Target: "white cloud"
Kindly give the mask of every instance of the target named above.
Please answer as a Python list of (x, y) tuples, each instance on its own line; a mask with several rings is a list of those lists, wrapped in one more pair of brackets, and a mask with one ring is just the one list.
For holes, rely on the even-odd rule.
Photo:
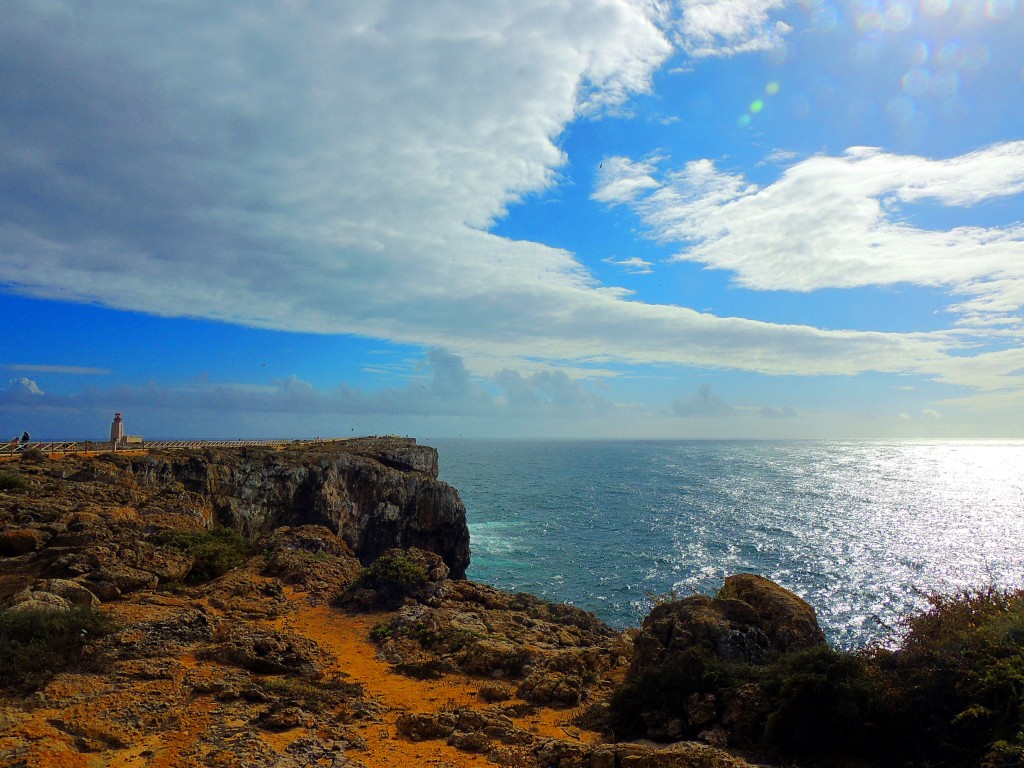
[(710, 160), (693, 161), (679, 171), (666, 173), (657, 188), (631, 201), (655, 235), (661, 240), (687, 244), (677, 258), (735, 272), (738, 284), (752, 289), (805, 291), (903, 283), (942, 287), (965, 298), (951, 306), (968, 326), (1020, 323), (1017, 313), (1024, 302), (1024, 226), (1018, 222), (999, 227), (958, 226), (943, 230), (928, 230), (906, 222), (903, 207), (927, 200), (949, 207), (962, 207), (1024, 191), (1024, 142), (1008, 142), (947, 160), (894, 155), (867, 148), (852, 148), (840, 157), (816, 156), (786, 169), (776, 182), (761, 188), (740, 176), (719, 170)]
[(5, 364), (0, 367), (10, 370), (32, 373), (64, 374), (71, 375), (108, 375), (113, 372), (107, 369), (93, 367), (66, 365), (19, 364)]
[(612, 258), (603, 259), (604, 262), (618, 266), (623, 267), (628, 274), (651, 274), (653, 271), (653, 263), (642, 259), (638, 257), (632, 257), (618, 260)]
[(599, 166), (597, 177), (597, 190), (591, 195), (594, 200), (611, 204), (618, 204), (630, 202), (646, 191), (659, 188), (660, 184), (652, 175), (656, 170), (655, 161), (634, 162), (624, 157), (606, 157)]
[[(751, 370), (774, 374), (855, 374), (866, 370), (924, 373), (979, 387), (1005, 387), (1010, 359), (973, 355), (970, 371), (949, 353), (964, 350), (956, 336), (832, 331), (702, 314), (684, 307), (641, 303), (619, 288), (602, 286), (570, 252), (536, 243), (511, 241), (485, 231), (515, 201), (550, 186), (565, 158), (556, 140), (571, 121), (622, 104), (629, 94), (649, 89), (651, 76), (670, 56), (667, 4), (606, 0), (335, 3), (311, 11), (289, 2), (245, 6), (129, 3), (44, 14), (34, 2), (7, 2), (0, 30), (0, 91), (8, 95), (0, 121), (0, 281), (27, 295), (88, 302), (165, 316), (185, 315), (282, 330), (354, 334), (461, 352), (468, 368), (584, 367), (651, 362)], [(944, 203), (979, 197), (1000, 163), (986, 155), (914, 176), (921, 163), (895, 167), (891, 156), (871, 152), (805, 161), (764, 191), (704, 161), (665, 183), (655, 178), (655, 162), (610, 158), (601, 169), (597, 200), (640, 205), (653, 228), (697, 243), (690, 257), (736, 271), (744, 285), (808, 289), (832, 282), (903, 280), (938, 257), (936, 284), (955, 285), (966, 293), (965, 313), (1011, 312), (1019, 283), (1011, 265), (998, 272), (955, 264), (1016, 254), (1013, 232), (967, 229), (927, 234), (886, 219), (879, 197), (894, 205), (928, 197)], [(717, 41), (724, 51), (753, 46), (778, 33), (767, 20), (774, 3), (684, 5), (686, 40)], [(326, 396), (296, 380), (266, 392), (248, 392), (255, 410), (278, 403), (315, 412)], [(865, 231), (908, 254), (863, 267)], [(342, 388), (325, 402), (373, 411), (393, 404)], [(435, 401), (464, 383), (452, 361), (440, 360)], [(823, 222), (807, 220), (808, 200), (823, 192)], [(191, 397), (217, 402), (233, 394), (198, 385)], [(177, 395), (131, 389), (123, 394), (174, 403)], [(557, 381), (539, 379), (530, 385), (557, 400)], [(893, 188), (877, 180), (894, 173), (904, 181)], [(959, 178), (969, 192), (954, 193)]]
[(765, 406), (759, 409), (759, 414), (762, 418), (773, 419), (795, 418), (799, 415), (796, 410), (789, 406), (779, 407)]
[(45, 394), (38, 386), (35, 381), (24, 377), (20, 377), (9, 380), (7, 389), (0, 398), (0, 401), (14, 403), (26, 403)]
[(676, 28), (679, 46), (694, 58), (735, 55), (741, 53), (769, 49), (780, 45), (783, 37), (792, 29), (782, 21), (772, 21), (769, 14), (784, 7), (784, 0), (680, 0), (681, 16)]

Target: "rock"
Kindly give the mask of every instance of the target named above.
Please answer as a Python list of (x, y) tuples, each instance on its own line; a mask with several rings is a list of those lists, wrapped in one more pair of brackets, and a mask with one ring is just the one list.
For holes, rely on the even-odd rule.
[(285, 706), (281, 707), (274, 707), (258, 719), (259, 726), (269, 731), (286, 731), (301, 727), (309, 727), (313, 720), (312, 716), (299, 707), (295, 706)]
[(239, 666), (259, 674), (274, 674), (295, 673), (310, 678), (320, 677), (328, 658), (315, 642), (303, 637), (276, 630), (256, 629), (247, 624), (231, 626), (218, 646), (206, 654), (212, 658)]
[(517, 646), (505, 640), (484, 638), (473, 642), (466, 651), (461, 664), (462, 669), (471, 674), (485, 675), (496, 678), (503, 678), (517, 675), (522, 668), (524, 659), (523, 655)]
[(464, 506), (456, 490), (437, 479), (437, 452), (407, 439), (385, 438), (370, 440), (340, 441), (282, 451), (223, 449), (176, 455), (118, 456), (112, 460), (144, 493), (177, 486), (208, 501), (217, 517), (253, 541), (282, 526), (320, 525), (328, 528), (349, 545), (364, 566), (369, 564), (387, 549), (415, 547), (441, 555), (453, 578), (463, 579), (469, 562), (469, 535)]
[(68, 611), (71, 607), (70, 601), (58, 595), (48, 592), (26, 591), (14, 596), (15, 601), (9, 609), (11, 611)]
[(825, 639), (813, 609), (799, 597), (763, 577), (743, 575), (729, 577), (717, 598), (697, 595), (655, 606), (645, 619), (640, 632), (634, 640), (634, 673), (663, 663), (676, 654), (691, 647), (702, 648), (727, 661), (759, 662), (770, 651), (788, 652), (823, 644)]
[(478, 731), (470, 732), (456, 732), (450, 735), (448, 739), (448, 744), (460, 750), (475, 753), (483, 753), (489, 751), (493, 745), (491, 740), (485, 734)]
[(121, 590), (112, 582), (99, 579), (80, 582), (83, 586), (91, 592), (102, 602), (108, 602), (119, 599), (121, 595)]
[(582, 700), (585, 688), (583, 679), (577, 675), (541, 670), (530, 675), (520, 686), (517, 692), (520, 697), (535, 704), (561, 706), (574, 706)]
[(117, 587), (121, 594), (133, 592), (145, 589), (153, 589), (158, 585), (159, 579), (154, 573), (124, 565), (108, 565), (100, 568), (89, 574), (88, 578), (93, 581), (110, 583)]
[(492, 703), (507, 701), (512, 697), (512, 690), (506, 686), (496, 683), (484, 683), (479, 687), (478, 694), (484, 701)]
[(11, 557), (22, 555), (42, 549), (52, 537), (49, 533), (35, 528), (24, 528), (20, 529), (11, 529), (0, 532), (0, 556)]
[(422, 741), (442, 738), (447, 739), (454, 731), (458, 722), (458, 716), (451, 712), (441, 712), (436, 714), (414, 713), (404, 713), (397, 718), (396, 729), (400, 735), (413, 741)]
[(731, 598), (739, 600), (749, 605), (757, 616), (759, 626), (765, 633), (773, 650), (785, 652), (805, 649), (826, 643), (824, 632), (818, 624), (815, 611), (806, 601), (764, 577), (752, 574), (741, 574), (728, 577), (719, 593), (719, 598)]
[(61, 579), (47, 579), (38, 581), (33, 585), (32, 589), (38, 592), (47, 592), (60, 596), (72, 604), (94, 607), (101, 602), (95, 594), (80, 583), (73, 581)]

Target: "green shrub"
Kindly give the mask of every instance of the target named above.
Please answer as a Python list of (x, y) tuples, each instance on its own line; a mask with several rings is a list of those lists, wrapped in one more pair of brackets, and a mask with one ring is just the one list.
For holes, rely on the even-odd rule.
[(28, 481), (20, 475), (5, 472), (0, 474), (0, 492), (17, 492), (26, 490), (29, 486)]
[(20, 455), (20, 461), (26, 463), (43, 463), (48, 461), (48, 455), (38, 447), (33, 447), (23, 451)]
[(765, 670), (765, 691), (772, 705), (764, 725), (764, 747), (773, 753), (789, 756), (805, 756), (868, 757), (877, 746), (879, 739), (877, 722), (884, 718), (883, 686), (872, 672), (868, 656), (839, 652), (823, 646), (785, 656)]
[(630, 679), (614, 691), (610, 704), (610, 716), (611, 726), (617, 738), (643, 736), (649, 734), (664, 734), (671, 720), (680, 720), (685, 728), (684, 735), (689, 738), (696, 736), (695, 729), (686, 727), (686, 709), (693, 694), (700, 696), (710, 693), (720, 699), (724, 692), (754, 678), (757, 672), (749, 665), (728, 663), (699, 648), (689, 648), (660, 666), (648, 669)]
[(96, 671), (102, 666), (99, 656), (85, 652), (91, 644), (112, 631), (115, 625), (109, 615), (97, 609), (86, 607), (74, 607), (68, 611), (38, 610), (0, 610), (0, 686), (24, 692), (41, 687), (56, 674), (67, 671)]
[(880, 654), (877, 662), (890, 678), (893, 718), (907, 734), (908, 759), (940, 765), (978, 765), (990, 755), (1019, 753), (1024, 741), (1024, 591), (1006, 592), (989, 589), (952, 596), (931, 597), (931, 609), (906, 621), (909, 631), (900, 649), (890, 654)]
[(157, 542), (163, 546), (175, 549), (193, 559), (193, 564), (187, 576), (187, 581), (194, 584), (208, 582), (245, 563), (251, 553), (251, 547), (242, 535), (232, 529), (220, 527), (204, 531), (176, 531), (164, 533), (157, 537)]
[(416, 558), (405, 551), (397, 550), (388, 550), (381, 555), (368, 567), (362, 569), (357, 577), (341, 597), (341, 601), (345, 602), (358, 591), (368, 589), (376, 592), (376, 603), (381, 606), (389, 607), (399, 605), (403, 599), (428, 583), (429, 577), (423, 564)]
[(714, 695), (719, 717), (728, 709), (730, 744), (775, 759), (800, 760), (802, 764), (839, 764), (851, 761), (868, 761), (882, 765), (914, 765), (955, 768), (1024, 765), (1024, 590), (1008, 592), (990, 589), (947, 597), (932, 597), (930, 609), (905, 621), (908, 632), (899, 649), (848, 653), (820, 647), (794, 653), (769, 656), (760, 663), (728, 662), (699, 649), (685, 650), (663, 664), (630, 677), (612, 693), (610, 723), (617, 737), (648, 736), (676, 738), (682, 722), (683, 737), (695, 737), (702, 726), (688, 722), (687, 713), (693, 710), (694, 696)]

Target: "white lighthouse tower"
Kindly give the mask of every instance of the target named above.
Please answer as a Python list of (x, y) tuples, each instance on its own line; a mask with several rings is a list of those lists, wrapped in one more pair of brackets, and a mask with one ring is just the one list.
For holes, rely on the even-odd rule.
[(115, 449), (124, 442), (124, 426), (121, 412), (116, 412), (111, 427), (110, 436), (110, 440)]

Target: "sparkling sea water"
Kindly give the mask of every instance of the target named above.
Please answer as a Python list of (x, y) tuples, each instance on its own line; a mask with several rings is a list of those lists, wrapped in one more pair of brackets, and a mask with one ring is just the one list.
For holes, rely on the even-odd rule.
[(1024, 441), (584, 441), (440, 439), (424, 441), (440, 450), (441, 478), (458, 488), (467, 508), (473, 554), (468, 578), (509, 590), (522, 591), (589, 609), (614, 626), (637, 625), (660, 594), (714, 593), (728, 574), (747, 572), (763, 574), (812, 603), (832, 645), (843, 648), (859, 647), (872, 640), (891, 643), (899, 636), (901, 618), (927, 606), (927, 593), (949, 593), (992, 585), (1004, 588), (1024, 587)]

